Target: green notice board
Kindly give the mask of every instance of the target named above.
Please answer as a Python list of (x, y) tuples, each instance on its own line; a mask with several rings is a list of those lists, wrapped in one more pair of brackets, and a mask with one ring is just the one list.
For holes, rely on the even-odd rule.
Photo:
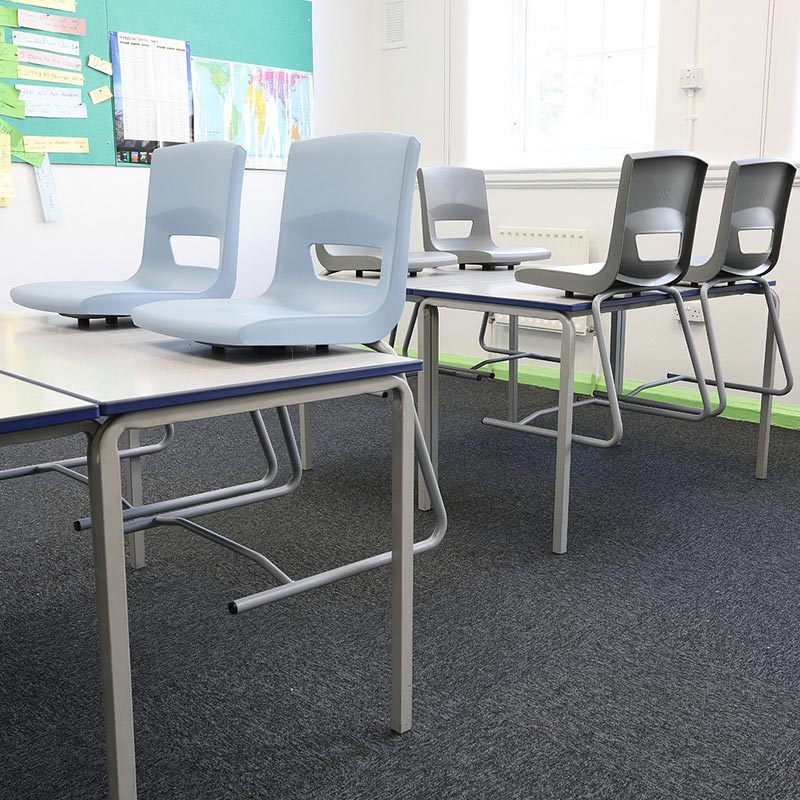
[[(106, 0), (77, 0), (77, 13), (71, 14), (28, 5), (0, 0), (0, 4), (15, 8), (24, 8), (35, 12), (86, 18), (86, 36), (65, 36), (60, 34), (19, 28), (27, 32), (68, 39), (80, 42), (80, 54), (83, 65), (84, 84), (82, 95), (88, 114), (88, 119), (57, 119), (33, 117), (24, 119), (5, 117), (0, 118), (26, 135), (85, 137), (89, 139), (90, 152), (86, 154), (51, 153), (49, 158), (53, 163), (86, 164), (113, 164), (115, 156), (113, 137), (112, 103), (108, 101), (94, 106), (88, 96), (89, 91), (104, 85), (110, 88), (111, 78), (86, 66), (89, 55), (93, 54), (108, 60), (108, 28), (106, 20)], [(2, 79), (5, 84), (64, 86), (60, 84), (14, 79)], [(5, 42), (11, 43), (13, 28), (0, 28), (0, 32), (5, 32)]]
[(237, 0), (230, 2), (203, 0), (106, 0), (108, 30), (179, 39), (190, 42), (192, 56), (244, 62), (312, 72), (311, 3), (306, 0)]
[[(87, 36), (75, 37), (80, 42), (84, 77), (83, 98), (88, 110), (88, 119), (0, 118), (27, 135), (89, 137), (89, 154), (50, 154), (53, 163), (114, 165), (115, 161), (113, 134), (113, 102), (109, 101), (96, 105), (92, 104), (87, 92), (103, 85), (111, 86), (111, 78), (84, 65), (90, 54), (109, 60), (108, 32), (115, 31), (178, 39), (190, 42), (192, 56), (244, 62), (312, 72), (311, 3), (306, 0), (238, 0), (232, 3), (203, 0), (77, 0), (77, 12), (73, 16), (86, 17)], [(49, 10), (5, 0), (0, 0), (0, 4), (42, 12)], [(11, 28), (0, 28), (6, 42), (11, 42)], [(39, 82), (3, 79), (3, 83), (35, 83)]]

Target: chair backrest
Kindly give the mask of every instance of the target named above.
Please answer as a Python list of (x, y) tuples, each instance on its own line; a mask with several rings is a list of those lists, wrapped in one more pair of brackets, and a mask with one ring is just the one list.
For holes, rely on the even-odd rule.
[[(762, 275), (773, 269), (778, 260), (789, 200), (796, 172), (795, 166), (785, 160), (764, 158), (733, 161), (730, 166), (714, 252), (707, 263), (709, 277), (727, 274), (746, 276)], [(742, 234), (749, 231), (758, 232), (754, 240), (743, 248)]]
[[(456, 166), (433, 166), (419, 169), (417, 174), (420, 196), (424, 247), (426, 251), (481, 250), (495, 246), (491, 236), (487, 194), (484, 173), (480, 170)], [(467, 237), (443, 238), (436, 235), (436, 222), (468, 221), (473, 224)]]
[[(681, 279), (689, 268), (698, 210), (707, 164), (693, 153), (681, 151), (658, 151), (626, 155), (623, 161), (607, 260), (602, 272), (616, 271), (616, 281), (642, 287), (674, 283)], [(653, 248), (653, 257), (648, 253)]]
[[(415, 137), (402, 134), (374, 132), (347, 134), (293, 142), (289, 153), (274, 279), (263, 296), (291, 302), (302, 296), (304, 306), (316, 308), (320, 314), (346, 312), (364, 314), (364, 334), (357, 341), (372, 342), (383, 336), (397, 324), (404, 306), (415, 173), (421, 146)], [(379, 281), (333, 281), (318, 277), (311, 251), (316, 245), (377, 248), (382, 256)]]
[[(216, 141), (192, 143), (161, 148), (153, 152), (148, 192), (142, 261), (136, 275), (151, 288), (205, 290), (213, 288), (218, 296), (230, 296), (235, 288), (238, 251), (240, 207), (246, 152), (241, 146), (228, 142)], [(203, 236), (217, 238), (219, 242), (219, 265), (217, 269), (198, 266), (180, 265), (175, 262), (171, 241), (172, 236)]]

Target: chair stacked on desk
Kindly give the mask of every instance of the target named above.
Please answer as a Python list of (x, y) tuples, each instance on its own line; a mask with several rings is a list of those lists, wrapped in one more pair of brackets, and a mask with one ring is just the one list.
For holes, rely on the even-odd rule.
[[(698, 210), (707, 164), (694, 154), (679, 150), (627, 155), (623, 161), (607, 259), (603, 263), (542, 268), (526, 267), (517, 270), (516, 279), (521, 282), (562, 290), (569, 295), (592, 296), (592, 313), (605, 385), (605, 397), (592, 397), (576, 405), (608, 404), (612, 417), (612, 432), (609, 438), (580, 437), (579, 442), (609, 448), (622, 439), (621, 408), (681, 419), (702, 419), (712, 414), (711, 402), (681, 294), (675, 286), (689, 270)], [(702, 405), (700, 410), (619, 393), (601, 317), (601, 304), (620, 295), (640, 294), (644, 292), (658, 292), (668, 295), (675, 304), (694, 372), (699, 381)], [(543, 409), (515, 423), (485, 418), (487, 424), (538, 433), (542, 430), (528, 423), (556, 409)], [(669, 253), (663, 251), (652, 259), (643, 255), (644, 243), (639, 237), (669, 237)]]

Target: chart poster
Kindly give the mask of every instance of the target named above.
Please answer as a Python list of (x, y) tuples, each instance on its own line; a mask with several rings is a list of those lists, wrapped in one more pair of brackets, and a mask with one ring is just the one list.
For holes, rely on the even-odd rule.
[(312, 74), (273, 67), (195, 57), (192, 61), (192, 81), (194, 96), (194, 136), (196, 141), (228, 140), (241, 145), (247, 150), (246, 167), (258, 169), (285, 169), (290, 145), (294, 141), (310, 138), (312, 134)]
[(160, 147), (192, 141), (193, 116), (190, 45), (185, 41), (118, 32), (111, 32), (110, 37), (114, 93), (114, 120), (116, 159), (118, 164), (149, 164), (154, 150)]

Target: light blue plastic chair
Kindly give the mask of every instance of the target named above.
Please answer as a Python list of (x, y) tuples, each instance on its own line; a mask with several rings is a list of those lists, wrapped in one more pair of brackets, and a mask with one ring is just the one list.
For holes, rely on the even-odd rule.
[[(226, 142), (201, 142), (158, 149), (153, 154), (148, 193), (143, 250), (140, 266), (131, 278), (121, 281), (42, 282), (19, 286), (11, 290), (11, 297), (18, 305), (77, 318), (85, 327), (91, 318), (104, 318), (113, 324), (118, 316), (129, 316), (135, 307), (149, 301), (183, 298), (230, 297), (235, 287), (238, 251), (239, 215), (246, 152), (241, 146)], [(172, 236), (196, 236), (213, 237), (219, 240), (220, 258), (218, 268), (182, 265), (175, 262), (171, 241)]]
[[(261, 296), (251, 299), (168, 301), (142, 305), (132, 313), (136, 325), (164, 334), (218, 346), (263, 346), (373, 343), (389, 333), (399, 320), (404, 305), (414, 179), (420, 144), (414, 137), (392, 133), (356, 133), (297, 142), (290, 147), (275, 272), (271, 285)], [(381, 273), (378, 281), (329, 280), (318, 276), (311, 251), (318, 245), (378, 248), (381, 253)]]

